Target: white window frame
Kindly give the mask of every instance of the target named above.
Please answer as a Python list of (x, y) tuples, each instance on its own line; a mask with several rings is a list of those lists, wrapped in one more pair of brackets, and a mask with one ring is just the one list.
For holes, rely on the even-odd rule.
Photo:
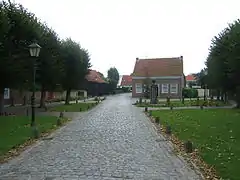
[(137, 94), (143, 93), (143, 88), (141, 83), (136, 83), (135, 85), (135, 89)]
[[(170, 84), (170, 93), (173, 94), (177, 94), (178, 92), (178, 84)], [(174, 87), (174, 92), (173, 90)]]
[(169, 92), (169, 84), (161, 84), (161, 93), (164, 94), (168, 94)]

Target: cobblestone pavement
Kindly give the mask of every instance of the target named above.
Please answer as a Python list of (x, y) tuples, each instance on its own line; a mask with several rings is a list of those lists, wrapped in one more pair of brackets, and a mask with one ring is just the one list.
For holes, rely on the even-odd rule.
[(169, 142), (166, 141), (163, 136), (158, 136), (155, 131), (151, 123), (140, 109), (131, 105), (132, 101), (128, 94), (109, 97), (101, 104), (88, 112), (84, 112), (79, 119), (73, 121), (53, 134), (53, 139), (41, 141), (23, 153), (18, 157), (5, 164), (0, 165), (0, 180), (7, 180), (78, 180), (92, 179), (103, 180), (120, 180), (124, 179), (149, 180), (195, 180), (200, 179), (196, 173), (188, 167), (185, 161), (175, 155)]

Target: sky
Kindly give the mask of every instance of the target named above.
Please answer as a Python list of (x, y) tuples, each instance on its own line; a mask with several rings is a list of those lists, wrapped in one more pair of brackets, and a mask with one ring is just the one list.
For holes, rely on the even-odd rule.
[(142, 0), (15, 0), (16, 3), (20, 3), (27, 8), (56, 31), (61, 38), (65, 38), (70, 37), (79, 43), (90, 52), (92, 68), (101, 72), (105, 75), (110, 67), (116, 67), (120, 75), (132, 73), (136, 58), (150, 58), (173, 57), (183, 56), (184, 64), (184, 71), (185, 75), (198, 72), (204, 67), (204, 63), (208, 54), (208, 50), (212, 38), (216, 35), (230, 23), (240, 17), (240, 13), (239, 9), (240, 3), (238, 0)]

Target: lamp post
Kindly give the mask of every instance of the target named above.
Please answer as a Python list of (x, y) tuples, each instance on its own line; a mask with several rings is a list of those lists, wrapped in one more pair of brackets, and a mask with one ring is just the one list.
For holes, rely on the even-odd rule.
[(37, 133), (35, 121), (35, 87), (36, 71), (36, 59), (39, 55), (41, 47), (36, 43), (34, 43), (29, 46), (30, 56), (33, 57), (33, 67), (32, 65), (33, 70), (33, 74), (32, 89), (31, 106), (32, 110), (31, 125), (32, 128), (33, 126), (34, 134), (35, 138), (37, 135)]
[[(206, 93), (207, 89), (207, 85), (206, 82), (204, 82), (204, 87), (205, 85), (204, 90), (204, 102), (206, 99), (206, 95), (207, 97)], [(207, 77), (208, 73), (206, 70), (204, 73), (205, 77), (205, 81), (206, 80), (206, 75)]]

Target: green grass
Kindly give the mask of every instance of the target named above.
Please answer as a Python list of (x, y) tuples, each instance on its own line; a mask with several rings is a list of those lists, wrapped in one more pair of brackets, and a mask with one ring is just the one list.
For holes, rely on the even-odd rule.
[(96, 102), (87, 102), (85, 103), (72, 104), (66, 105), (60, 105), (50, 108), (49, 107), (49, 111), (55, 111), (60, 112), (64, 111), (69, 112), (75, 112), (86, 111), (91, 108), (95, 106), (96, 104)]
[[(196, 106), (200, 105), (209, 106), (226, 106), (230, 105), (229, 103), (225, 103), (221, 101), (213, 100), (214, 101), (207, 100), (209, 101), (199, 100), (199, 102), (196, 101), (198, 100), (185, 100), (184, 104), (183, 102), (179, 100), (179, 101), (174, 100), (176, 101), (170, 101), (170, 106), (177, 107), (183, 107)], [(142, 104), (137, 104), (138, 107), (147, 107), (145, 106), (152, 107), (168, 107), (166, 101), (160, 101), (159, 104), (155, 104), (155, 105), (147, 103), (145, 105), (144, 101)]]
[(174, 134), (179, 137), (179, 139), (184, 141), (191, 140), (194, 144), (200, 151), (200, 154), (205, 162), (211, 165), (213, 165), (221, 177), (225, 179), (237, 180), (240, 176), (239, 165), (240, 167), (240, 129), (239, 131), (240, 123), (240, 110), (232, 109), (212, 109), (196, 110), (191, 109), (187, 110), (159, 111), (153, 111), (153, 116), (160, 116), (160, 123), (166, 126), (167, 124), (171, 126)]
[[(4, 155), (10, 150), (13, 148), (17, 148), (18, 146), (23, 144), (29, 140), (32, 139), (32, 131), (30, 125), (30, 118), (26, 116), (1, 116), (0, 119), (0, 160), (3, 159), (3, 155)], [(51, 116), (37, 116), (36, 119), (37, 126), (39, 131), (39, 133), (45, 133), (56, 128), (57, 117)], [(64, 122), (68, 119), (63, 119)]]

